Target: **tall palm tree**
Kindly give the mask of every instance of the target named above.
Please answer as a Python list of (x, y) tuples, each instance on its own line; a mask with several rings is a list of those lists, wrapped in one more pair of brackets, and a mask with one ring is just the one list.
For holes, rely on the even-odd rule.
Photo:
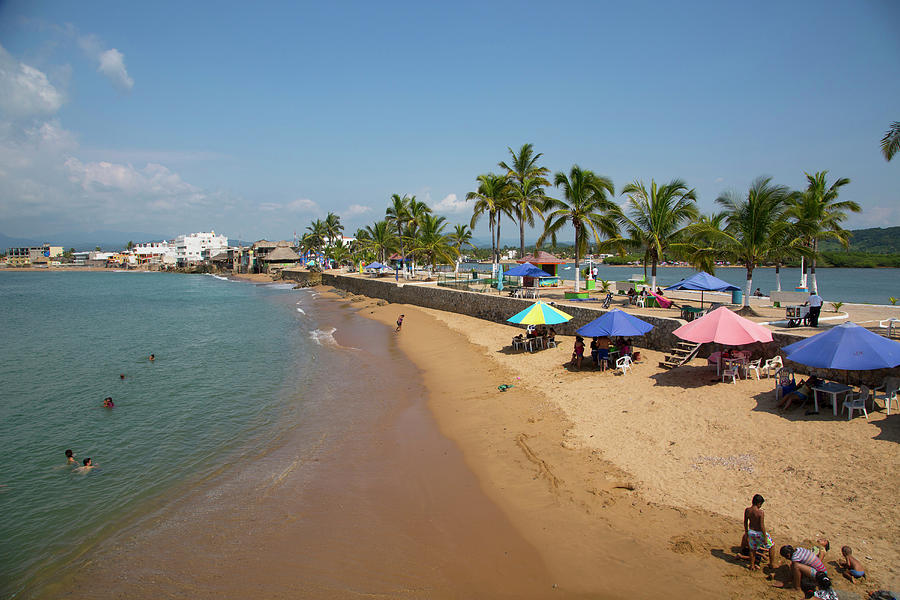
[(890, 161), (897, 152), (900, 151), (900, 121), (895, 121), (885, 134), (881, 141), (881, 147), (883, 155), (887, 161)]
[(755, 268), (770, 260), (783, 240), (785, 231), (791, 226), (785, 215), (791, 195), (789, 188), (781, 185), (772, 185), (770, 177), (760, 177), (753, 182), (746, 196), (742, 198), (736, 192), (726, 192), (715, 200), (725, 208), (727, 225), (722, 235), (723, 255), (733, 262), (741, 263), (746, 269), (746, 291), (743, 301), (743, 306), (748, 307), (752, 289), (752, 276)]
[(619, 207), (606, 196), (615, 194), (613, 182), (607, 177), (598, 175), (577, 165), (573, 165), (568, 176), (563, 172), (557, 172), (554, 177), (554, 185), (562, 190), (564, 200), (547, 198), (545, 207), (547, 215), (543, 232), (536, 241), (539, 247), (549, 235), (555, 246), (558, 232), (568, 223), (574, 227), (575, 255), (575, 293), (580, 290), (580, 257), (589, 245), (589, 233), (592, 234), (597, 244), (601, 244), (601, 235), (611, 238), (617, 237), (619, 233), (618, 221), (622, 218)]
[(643, 181), (636, 181), (625, 186), (622, 193), (628, 197), (627, 214), (621, 221), (629, 237), (625, 244), (644, 250), (644, 263), (651, 263), (651, 288), (656, 289), (657, 266), (670, 244), (681, 235), (685, 227), (698, 218), (699, 213), (696, 207), (696, 191), (688, 188), (684, 181), (677, 179), (658, 187), (655, 181), (651, 179), (650, 190), (646, 188)]
[(325, 240), (328, 236), (328, 230), (325, 221), (316, 218), (307, 228), (307, 233), (303, 236), (311, 250), (317, 255), (321, 254), (325, 244)]
[(540, 153), (534, 154), (532, 144), (526, 143), (520, 149), (518, 153), (507, 147), (512, 159), (508, 165), (504, 160), (497, 165), (507, 171), (507, 177), (510, 183), (510, 200), (514, 210), (515, 218), (519, 225), (520, 241), (520, 258), (525, 257), (525, 224), (533, 228), (535, 212), (542, 218), (541, 208), (545, 203), (544, 187), (551, 185), (545, 176), (551, 172), (547, 168), (538, 166), (537, 161), (544, 155)]
[(427, 213), (422, 216), (420, 226), (415, 241), (415, 252), (431, 265), (432, 270), (436, 269), (437, 264), (448, 264), (454, 259), (454, 250), (447, 235), (443, 231), (446, 225), (446, 219), (442, 216), (435, 216)]
[(344, 228), (341, 222), (340, 216), (332, 212), (329, 212), (324, 221), (326, 235), (329, 241), (329, 245), (334, 244), (342, 240), (342, 235)]
[(801, 193), (789, 212), (790, 216), (794, 217), (801, 236), (805, 239), (812, 256), (810, 267), (811, 290), (818, 294), (816, 276), (816, 261), (819, 253), (818, 249), (819, 241), (829, 239), (837, 240), (845, 247), (849, 246), (850, 233), (842, 228), (841, 224), (847, 217), (847, 211), (859, 213), (861, 209), (858, 203), (851, 201), (838, 201), (840, 188), (850, 183), (850, 178), (840, 178), (828, 187), (827, 178), (828, 170), (812, 174), (806, 173), (808, 185), (806, 190)]
[(359, 238), (362, 242), (362, 247), (374, 253), (381, 262), (385, 264), (387, 253), (396, 249), (399, 242), (399, 238), (393, 234), (392, 227), (386, 220), (382, 220), (370, 225), (366, 226), (363, 233)]
[[(408, 207), (409, 218), (404, 232), (409, 244), (414, 245), (419, 235), (419, 231), (426, 218), (432, 215), (432, 209), (424, 202), (417, 201), (415, 196), (411, 196), (409, 200)], [(412, 262), (411, 267), (414, 273), (416, 267), (415, 260), (415, 253), (411, 253)]]
[(390, 203), (386, 211), (386, 221), (396, 232), (397, 239), (400, 246), (400, 251), (405, 271), (407, 264), (407, 260), (403, 237), (403, 232), (411, 218), (409, 209), (410, 201), (415, 199), (414, 195), (411, 199), (408, 195), (393, 194), (390, 199)]
[(675, 254), (688, 262), (695, 270), (715, 274), (716, 261), (720, 258), (723, 253), (721, 248), (722, 232), (726, 225), (726, 212), (719, 212), (706, 215), (700, 215), (691, 223), (682, 229), (681, 233), (673, 238), (669, 243), (669, 247)]
[(455, 250), (457, 259), (455, 262), (454, 274), (458, 274), (459, 258), (461, 255), (461, 250), (463, 246), (468, 246), (474, 249), (476, 247), (472, 244), (473, 232), (466, 224), (458, 224), (454, 226), (454, 231), (448, 234), (449, 241)]
[(467, 199), (475, 200), (470, 225), (473, 229), (481, 216), (486, 213), (488, 214), (492, 246), (492, 262), (495, 266), (499, 261), (499, 242), (500, 220), (501, 215), (509, 212), (510, 207), (509, 196), (509, 182), (506, 176), (490, 173), (477, 176), (478, 190), (467, 193)]

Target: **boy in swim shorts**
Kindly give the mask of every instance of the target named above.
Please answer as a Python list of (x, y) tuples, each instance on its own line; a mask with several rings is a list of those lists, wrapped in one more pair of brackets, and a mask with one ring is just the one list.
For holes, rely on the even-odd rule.
[(761, 507), (766, 500), (759, 494), (754, 494), (751, 506), (745, 509), (744, 516), (744, 524), (745, 532), (741, 547), (749, 547), (750, 563), (750, 571), (758, 568), (756, 563), (758, 554), (768, 551), (770, 568), (774, 568), (775, 553), (774, 548), (774, 543), (766, 530), (765, 523), (765, 514)]
[(866, 574), (863, 566), (859, 560), (852, 556), (852, 549), (848, 546), (843, 546), (841, 549), (842, 554), (846, 562), (843, 576), (852, 583), (855, 583), (855, 580), (866, 577)]

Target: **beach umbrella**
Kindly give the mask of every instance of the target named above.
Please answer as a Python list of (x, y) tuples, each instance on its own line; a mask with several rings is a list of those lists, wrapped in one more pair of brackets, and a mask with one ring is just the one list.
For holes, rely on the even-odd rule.
[(536, 302), (536, 303), (518, 313), (506, 321), (517, 324), (556, 324), (566, 322), (572, 319), (572, 316), (543, 302)]
[(731, 291), (740, 290), (739, 287), (724, 281), (705, 272), (698, 272), (693, 275), (665, 288), (665, 290), (690, 290), (701, 291), (701, 309), (703, 304), (703, 293), (706, 291)]
[(366, 266), (363, 268), (368, 269), (376, 269), (391, 268), (379, 262), (376, 261)]
[(900, 343), (888, 339), (854, 323), (847, 322), (823, 332), (782, 348), (788, 360), (812, 367), (848, 370), (867, 370), (892, 367), (900, 365)]
[(587, 337), (612, 336), (640, 336), (652, 330), (654, 326), (630, 314), (618, 309), (613, 309), (575, 331), (580, 335)]
[(735, 346), (759, 342), (769, 342), (773, 340), (771, 331), (765, 327), (738, 315), (727, 308), (723, 306), (673, 331), (674, 335), (681, 339), (697, 343), (715, 342), (721, 344)]
[(527, 277), (539, 278), (546, 277), (552, 277), (548, 273), (532, 264), (528, 262), (526, 262), (515, 267), (506, 272), (506, 276)]

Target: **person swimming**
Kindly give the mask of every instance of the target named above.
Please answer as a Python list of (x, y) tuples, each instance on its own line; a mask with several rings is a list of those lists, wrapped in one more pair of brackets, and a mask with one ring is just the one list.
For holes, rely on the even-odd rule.
[(93, 463), (91, 458), (89, 457), (83, 460), (83, 466), (79, 467), (75, 470), (76, 472), (85, 473), (96, 467)]
[(124, 380), (125, 378), (125, 374), (120, 374), (120, 380)]
[(155, 361), (155, 354), (151, 354), (149, 357), (149, 361)]
[(65, 451), (65, 455), (67, 459), (67, 464), (71, 465), (73, 464), (77, 464), (77, 461), (75, 460), (73, 451), (70, 449), (66, 449)]
[(103, 407), (107, 408), (111, 408), (115, 407), (115, 405), (111, 397), (106, 397), (103, 402)]

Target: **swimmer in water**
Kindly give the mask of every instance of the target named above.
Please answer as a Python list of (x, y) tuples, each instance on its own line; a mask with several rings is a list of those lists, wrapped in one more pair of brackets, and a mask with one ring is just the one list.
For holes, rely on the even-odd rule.
[(111, 397), (106, 397), (103, 402), (103, 407), (108, 408), (113, 408), (115, 405)]
[(71, 449), (67, 449), (66, 451), (65, 449), (65, 455), (67, 459), (67, 464), (71, 465), (73, 464), (77, 464), (77, 461), (75, 460), (73, 451)]
[(92, 463), (92, 459), (88, 457), (83, 460), (83, 466), (79, 467), (75, 470), (76, 472), (85, 473), (96, 467), (97, 466)]
[(124, 374), (120, 374), (120, 379), (123, 380), (125, 379), (125, 375)]
[(155, 354), (151, 354), (149, 357), (150, 362), (155, 361)]

